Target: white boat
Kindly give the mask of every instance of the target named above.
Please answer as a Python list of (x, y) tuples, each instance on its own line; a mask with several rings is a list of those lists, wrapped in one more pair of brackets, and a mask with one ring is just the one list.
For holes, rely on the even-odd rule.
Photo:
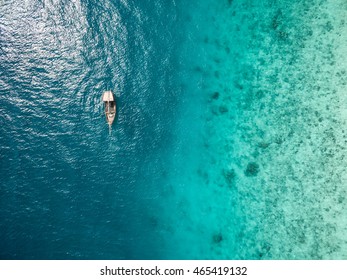
[(114, 96), (112, 92), (110, 91), (105, 91), (102, 96), (102, 101), (104, 102), (104, 106), (106, 118), (107, 124), (108, 122), (110, 129), (111, 127), (113, 122), (114, 122), (116, 114), (116, 104)]

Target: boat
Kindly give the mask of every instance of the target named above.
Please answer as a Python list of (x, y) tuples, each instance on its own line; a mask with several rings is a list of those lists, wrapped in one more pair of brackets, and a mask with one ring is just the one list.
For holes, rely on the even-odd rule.
[(115, 119), (116, 113), (116, 104), (114, 96), (112, 92), (113, 91), (105, 91), (102, 96), (102, 100), (104, 103), (104, 108), (105, 112), (106, 120), (110, 128), (111, 128), (112, 125)]

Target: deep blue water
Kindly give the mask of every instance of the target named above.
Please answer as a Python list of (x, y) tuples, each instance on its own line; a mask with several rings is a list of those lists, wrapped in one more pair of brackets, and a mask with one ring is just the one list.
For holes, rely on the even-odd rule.
[[(177, 37), (173, 31), (177, 24), (175, 3), (171, 1), (56, 1), (52, 2), (42, 1), (7, 1), (1, 4), (0, 37), (0, 121), (1, 165), (0, 258), (33, 259), (62, 259), (66, 258), (97, 259), (132, 259), (163, 258), (163, 245), (156, 226), (155, 210), (158, 197), (158, 183), (165, 172), (165, 166), (161, 162), (163, 156), (171, 147), (171, 132), (179, 90), (175, 82), (175, 46)], [(117, 120), (110, 135), (102, 113), (101, 94), (108, 89), (113, 90), (117, 98), (118, 110)]]

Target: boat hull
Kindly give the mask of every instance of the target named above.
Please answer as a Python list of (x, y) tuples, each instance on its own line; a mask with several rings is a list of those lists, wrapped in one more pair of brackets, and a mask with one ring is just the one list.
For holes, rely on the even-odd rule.
[(116, 115), (116, 104), (114, 96), (112, 92), (111, 91), (107, 91), (103, 93), (102, 99), (104, 103), (104, 106), (106, 121), (109, 125), (110, 126), (112, 125), (115, 119)]

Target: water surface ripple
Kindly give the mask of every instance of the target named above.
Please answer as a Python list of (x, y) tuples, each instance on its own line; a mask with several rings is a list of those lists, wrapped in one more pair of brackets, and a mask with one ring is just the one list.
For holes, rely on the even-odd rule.
[[(104, 259), (161, 258), (161, 244), (152, 215), (158, 193), (153, 183), (162, 173), (162, 167), (157, 162), (160, 156), (169, 145), (171, 137), (165, 132), (171, 124), (172, 106), (175, 102), (175, 89), (172, 85), (170, 69), (174, 39), (167, 31), (173, 23), (175, 12), (172, 1), (146, 3), (131, 1), (2, 1), (0, 8), (0, 146), (1, 150), (0, 167), (1, 188), (0, 235), (0, 258), (30, 259), (99, 258)], [(116, 93), (119, 110), (116, 123), (110, 136), (102, 113), (101, 94), (106, 89), (111, 89)]]

